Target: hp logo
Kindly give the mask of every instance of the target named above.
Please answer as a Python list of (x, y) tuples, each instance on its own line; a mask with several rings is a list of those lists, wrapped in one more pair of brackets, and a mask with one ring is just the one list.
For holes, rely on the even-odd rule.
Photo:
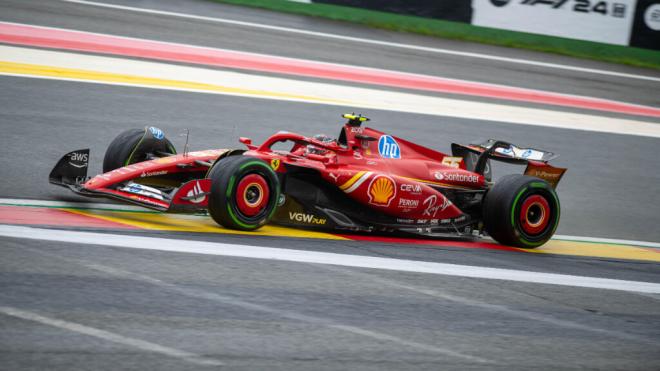
[(388, 135), (384, 135), (379, 138), (378, 146), (379, 154), (384, 158), (398, 159), (401, 158), (400, 148), (398, 144), (393, 137)]

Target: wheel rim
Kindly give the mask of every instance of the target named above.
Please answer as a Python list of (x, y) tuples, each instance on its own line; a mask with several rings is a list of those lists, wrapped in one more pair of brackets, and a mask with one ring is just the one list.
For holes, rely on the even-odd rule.
[(543, 232), (547, 227), (549, 223), (551, 215), (550, 205), (546, 199), (540, 195), (533, 195), (525, 199), (520, 210), (520, 225), (525, 233), (531, 236), (537, 235)]
[(235, 199), (237, 207), (241, 214), (248, 217), (253, 217), (259, 214), (267, 207), (270, 197), (270, 193), (268, 184), (264, 177), (258, 174), (250, 174), (245, 176), (239, 181), (235, 195)]

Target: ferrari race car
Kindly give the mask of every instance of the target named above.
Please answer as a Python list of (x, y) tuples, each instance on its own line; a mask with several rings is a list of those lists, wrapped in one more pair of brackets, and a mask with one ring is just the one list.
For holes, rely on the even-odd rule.
[[(220, 149), (178, 153), (161, 130), (155, 127), (128, 130), (118, 135), (110, 144), (105, 154), (102, 173), (91, 178), (87, 176), (89, 149), (76, 150), (62, 157), (49, 175), (50, 183), (66, 187), (79, 195), (111, 198), (164, 212), (191, 213), (207, 213), (219, 224), (230, 229), (255, 230), (268, 223), (347, 232), (391, 233), (439, 238), (476, 238), (487, 234), (502, 244), (527, 248), (539, 247), (553, 235), (560, 220), (560, 205), (555, 188), (566, 170), (547, 164), (558, 155), (535, 149), (518, 147), (502, 141), (489, 140), (483, 143), (470, 145), (452, 144), (451, 156), (362, 125), (369, 119), (360, 115), (345, 114), (346, 121), (337, 139), (320, 136), (310, 137), (283, 131), (276, 133), (259, 145), (244, 137), (238, 139), (247, 149)], [(493, 184), (490, 160), (526, 165), (525, 175), (506, 175)]]

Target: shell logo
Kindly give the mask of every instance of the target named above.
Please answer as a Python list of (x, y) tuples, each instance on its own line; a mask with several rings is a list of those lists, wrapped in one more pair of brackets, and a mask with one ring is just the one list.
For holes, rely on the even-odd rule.
[(368, 189), (368, 195), (370, 199), (369, 203), (374, 205), (381, 206), (389, 206), (390, 202), (395, 198), (396, 194), (396, 188), (394, 182), (390, 177), (382, 176), (376, 176), (371, 182)]

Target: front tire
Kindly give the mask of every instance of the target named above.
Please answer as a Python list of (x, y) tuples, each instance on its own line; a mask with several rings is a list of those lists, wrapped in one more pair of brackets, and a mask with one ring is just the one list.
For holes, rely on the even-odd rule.
[(121, 133), (111, 142), (106, 151), (103, 163), (103, 173), (108, 172), (131, 164), (148, 160), (148, 156), (157, 152), (176, 154), (176, 149), (160, 129), (153, 127), (148, 127), (141, 129), (130, 129)]
[(524, 248), (534, 248), (542, 245), (552, 237), (559, 223), (560, 215), (560, 204), (556, 193), (552, 187), (545, 181), (534, 177), (522, 175), (508, 175), (499, 180), (485, 196), (483, 213), (485, 229), (493, 239), (504, 245), (514, 246)]
[(249, 231), (256, 230), (270, 221), (276, 209), (280, 193), (278, 178), (270, 166), (260, 159), (240, 155), (223, 158), (212, 168), (209, 174), (212, 183), (208, 206), (210, 215), (218, 224), (231, 229)]

